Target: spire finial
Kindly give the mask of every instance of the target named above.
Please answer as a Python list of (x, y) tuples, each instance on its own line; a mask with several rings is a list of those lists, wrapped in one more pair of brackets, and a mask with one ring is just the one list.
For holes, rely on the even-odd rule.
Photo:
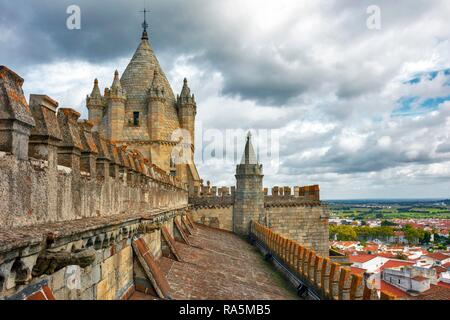
[(148, 26), (149, 26), (146, 20), (146, 15), (148, 11), (147, 11), (145, 7), (144, 6), (144, 10), (139, 12), (144, 13), (144, 22), (142, 24), (143, 31), (141, 39), (144, 40), (148, 40), (148, 36), (147, 31)]
[(247, 141), (250, 141), (252, 136), (250, 130), (247, 135)]

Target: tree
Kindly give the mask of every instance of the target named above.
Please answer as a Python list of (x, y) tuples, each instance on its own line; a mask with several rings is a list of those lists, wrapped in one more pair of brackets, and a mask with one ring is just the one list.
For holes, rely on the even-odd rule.
[(420, 238), (420, 243), (422, 244), (426, 244), (430, 243), (431, 237), (431, 232), (427, 231), (425, 231), (423, 236), (421, 240)]
[(387, 220), (383, 220), (381, 223), (381, 226), (396, 226), (397, 224), (393, 222)]
[(421, 229), (414, 228), (414, 227), (408, 224), (404, 226), (403, 231), (405, 233), (405, 237), (408, 241), (408, 242), (412, 243), (416, 241), (420, 241), (424, 238), (425, 234), (425, 232)]
[(333, 239), (335, 234), (337, 235), (337, 239), (340, 241), (354, 241), (357, 239), (357, 235), (353, 227), (351, 226), (341, 225), (339, 226), (330, 226), (330, 238)]
[(403, 253), (398, 253), (395, 257), (396, 259), (401, 260), (408, 260), (408, 257)]

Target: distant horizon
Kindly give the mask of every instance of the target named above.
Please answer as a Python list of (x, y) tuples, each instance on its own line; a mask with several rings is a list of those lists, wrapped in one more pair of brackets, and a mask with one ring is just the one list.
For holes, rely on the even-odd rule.
[(323, 201), (329, 201), (327, 202), (334, 201), (406, 201), (410, 202), (415, 201), (445, 201), (450, 200), (450, 197), (446, 198), (442, 197), (437, 197), (439, 198), (358, 198), (338, 199), (320, 199)]

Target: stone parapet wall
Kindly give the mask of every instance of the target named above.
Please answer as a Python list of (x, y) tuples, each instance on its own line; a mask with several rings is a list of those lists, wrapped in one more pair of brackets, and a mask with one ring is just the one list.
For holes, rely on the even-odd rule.
[(304, 246), (317, 252), (321, 255), (327, 257), (329, 254), (329, 240), (328, 211), (327, 207), (320, 205), (306, 205), (281, 205), (266, 207), (265, 210), (266, 225), (270, 227), (273, 231), (278, 233), (288, 238), (296, 241)]
[[(318, 294), (321, 299), (336, 300), (380, 300), (376, 290), (369, 288), (361, 275), (353, 273), (348, 267), (344, 267), (334, 262), (301, 245), (297, 242), (281, 235), (262, 225), (256, 222), (252, 222), (251, 229), (251, 235), (264, 244), (270, 254), (275, 256), (308, 287)], [(394, 299), (394, 297), (386, 294), (382, 294), (380, 299)]]
[(319, 185), (314, 185), (310, 186), (296, 186), (292, 188), (288, 186), (283, 187), (275, 186), (270, 189), (271, 193), (269, 196), (269, 188), (264, 188), (264, 193), (266, 197), (267, 201), (276, 202), (283, 202), (283, 199), (290, 199), (298, 201), (304, 200), (305, 201), (311, 201), (313, 202), (320, 201), (320, 189)]
[[(135, 282), (133, 257), (131, 243), (137, 236), (145, 239), (155, 257), (161, 256), (162, 246), (161, 229), (164, 225), (173, 237), (174, 218), (186, 214), (186, 208), (182, 207), (155, 211), (144, 214), (126, 214), (109, 217), (89, 218), (61, 223), (51, 223), (24, 228), (13, 228), (8, 231), (1, 230), (0, 235), (0, 299), (21, 299), (23, 293), (39, 283), (46, 282), (57, 300), (109, 300), (126, 298), (130, 290), (134, 290)], [(55, 256), (64, 257), (58, 260)]]
[(0, 66), (0, 123), (4, 124), (0, 129), (0, 228), (9, 228), (53, 222), (66, 221), (88, 218), (147, 212), (155, 209), (187, 205), (188, 201), (187, 186), (143, 157), (138, 152), (117, 146), (97, 132), (92, 131), (92, 124), (87, 121), (79, 121), (79, 113), (69, 108), (58, 108), (58, 103), (49, 97), (41, 95), (31, 95), (29, 106), (23, 94), (22, 87), (23, 79), (7, 68)]
[(215, 196), (193, 197), (189, 197), (189, 204), (195, 207), (196, 208), (214, 208), (229, 207), (233, 206), (234, 202), (234, 198), (230, 195), (226, 195), (228, 196)]
[(191, 208), (192, 216), (195, 222), (201, 224), (214, 228), (216, 228), (232, 232), (233, 230), (233, 206), (232, 205), (228, 206), (221, 206), (209, 207), (205, 206), (195, 207)]

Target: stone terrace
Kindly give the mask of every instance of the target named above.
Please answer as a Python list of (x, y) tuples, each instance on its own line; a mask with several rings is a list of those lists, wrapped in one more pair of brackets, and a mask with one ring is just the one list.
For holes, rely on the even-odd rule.
[(299, 299), (296, 293), (284, 279), (273, 268), (269, 263), (265, 262), (262, 255), (246, 241), (231, 233), (197, 225), (193, 236), (189, 237), (192, 246), (177, 242), (177, 250), (182, 257), (183, 262), (179, 262), (163, 257), (159, 260), (160, 266), (166, 277), (171, 287), (173, 299), (188, 299), (199, 300), (203, 299), (214, 300), (228, 299), (235, 300), (263, 299), (272, 300)]

